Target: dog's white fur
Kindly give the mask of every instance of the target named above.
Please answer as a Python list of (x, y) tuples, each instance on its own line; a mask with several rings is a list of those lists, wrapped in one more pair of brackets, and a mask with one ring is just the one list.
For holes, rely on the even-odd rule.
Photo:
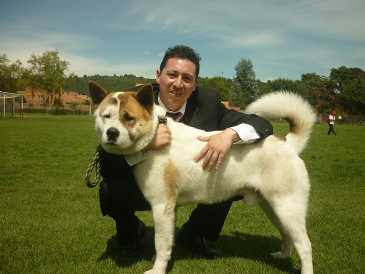
[[(304, 163), (298, 155), (305, 147), (315, 120), (315, 115), (309, 104), (300, 97), (291, 93), (277, 92), (266, 95), (251, 104), (246, 110), (251, 113), (256, 113), (267, 118), (287, 118), (290, 122), (291, 130), (283, 139), (273, 135), (258, 143), (247, 145), (233, 145), (219, 169), (210, 172), (203, 170), (200, 163), (196, 163), (193, 159), (206, 143), (197, 140), (197, 136), (208, 136), (217, 132), (207, 132), (167, 119), (167, 125), (171, 132), (172, 140), (167, 148), (160, 150), (151, 150), (145, 153), (144, 160), (134, 167), (134, 173), (140, 188), (151, 205), (155, 227), (155, 238), (156, 258), (153, 268), (144, 274), (165, 274), (173, 245), (175, 225), (175, 206), (191, 203), (214, 203), (226, 200), (238, 195), (243, 195), (246, 201), (252, 202), (257, 200), (281, 234), (283, 243), (280, 251), (272, 254), (278, 258), (285, 258), (290, 256), (293, 244), (299, 255), (302, 265), (301, 274), (313, 274), (311, 244), (306, 231), (306, 213), (310, 187), (308, 175)], [(120, 154), (130, 154), (137, 153), (150, 142), (155, 134), (161, 109), (157, 106), (152, 107), (149, 120), (136, 119), (134, 128), (126, 128), (120, 117), (125, 112), (119, 101), (121, 92), (110, 95), (118, 100), (118, 104), (99, 106), (95, 113), (96, 119), (96, 129), (99, 134), (101, 144), (108, 152)], [(109, 144), (105, 132), (111, 127), (116, 127), (121, 134), (114, 144)], [(133, 141), (130, 137), (130, 130), (139, 131), (138, 137)], [(148, 86), (143, 92), (147, 94), (153, 90)], [(143, 108), (147, 100), (142, 101), (139, 108)]]

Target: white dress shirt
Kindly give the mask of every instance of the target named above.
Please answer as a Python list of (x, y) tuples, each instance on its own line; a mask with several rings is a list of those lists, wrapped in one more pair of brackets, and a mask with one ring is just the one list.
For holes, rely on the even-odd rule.
[(335, 115), (330, 114), (328, 120), (329, 118), (329, 124), (334, 125), (335, 123), (336, 118)]

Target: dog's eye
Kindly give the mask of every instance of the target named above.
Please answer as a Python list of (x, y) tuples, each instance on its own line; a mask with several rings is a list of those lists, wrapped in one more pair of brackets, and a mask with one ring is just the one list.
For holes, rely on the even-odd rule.
[(131, 116), (128, 112), (124, 112), (123, 117), (124, 120), (128, 122), (134, 122), (136, 120), (135, 117)]
[(111, 116), (110, 114), (104, 114), (103, 117), (104, 119), (108, 119), (112, 117)]

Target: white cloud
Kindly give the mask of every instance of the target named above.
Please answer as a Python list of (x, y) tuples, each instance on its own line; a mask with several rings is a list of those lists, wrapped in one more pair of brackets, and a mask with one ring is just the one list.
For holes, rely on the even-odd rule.
[(365, 41), (365, 30), (363, 27), (365, 23), (364, 11), (365, 9), (365, 1), (361, 0), (352, 0), (348, 1), (336, 0), (323, 0), (321, 1), (301, 1), (295, 6), (293, 6), (293, 13), (288, 10), (286, 11), (288, 22), (295, 29), (302, 31), (304, 30), (310, 32), (334, 37), (334, 38), (350, 40), (356, 40)]
[(0, 46), (0, 52), (4, 52), (11, 61), (20, 60), (26, 67), (28, 59), (34, 54), (39, 55), (47, 51), (59, 50), (60, 58), (69, 62), (69, 67), (68, 72), (80, 75), (102, 74), (106, 75), (132, 73), (138, 76), (154, 77), (153, 64), (146, 63), (144, 64), (116, 64), (111, 61), (95, 56), (91, 58), (82, 54), (82, 52), (88, 49), (96, 48), (99, 43), (96, 39), (85, 36), (62, 33), (45, 33), (32, 37), (16, 37), (8, 36), (4, 37), (4, 41)]
[(2, 42), (0, 46), (0, 50), (5, 52), (10, 59), (18, 59), (25, 63), (30, 58), (32, 54), (40, 54), (46, 51), (52, 51), (56, 50), (66, 52), (89, 49), (94, 47), (98, 44), (97, 40), (90, 37), (79, 35), (51, 32), (53, 33), (42, 33), (34, 35), (31, 31), (31, 34), (23, 35), (12, 34), (6, 33), (2, 33)]
[(133, 73), (137, 76), (142, 76), (150, 78), (154, 78), (154, 71), (150, 68), (154, 68), (152, 64), (115, 64), (107, 61), (103, 59), (95, 58), (91, 59), (77, 55), (68, 54), (66, 53), (63, 57), (67, 60), (72, 60), (72, 63), (70, 65), (69, 71), (74, 73), (80, 76), (85, 75), (101, 74), (106, 75), (111, 75), (115, 74), (118, 75), (129, 74)]
[(237, 36), (228, 36), (224, 37), (225, 44), (229, 47), (251, 47), (264, 46), (268, 46), (272, 47), (273, 46), (280, 45), (282, 41), (281, 40), (277, 35), (271, 34), (267, 34), (264, 33), (260, 34), (245, 35)]

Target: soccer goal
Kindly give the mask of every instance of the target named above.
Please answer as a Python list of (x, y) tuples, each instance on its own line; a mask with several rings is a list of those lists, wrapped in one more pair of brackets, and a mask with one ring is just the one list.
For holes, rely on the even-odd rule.
[(17, 113), (22, 119), (23, 117), (23, 103), (24, 99), (22, 94), (6, 92), (0, 91), (1, 114), (0, 118), (1, 117), (4, 118), (8, 116), (9, 117), (15, 117)]

